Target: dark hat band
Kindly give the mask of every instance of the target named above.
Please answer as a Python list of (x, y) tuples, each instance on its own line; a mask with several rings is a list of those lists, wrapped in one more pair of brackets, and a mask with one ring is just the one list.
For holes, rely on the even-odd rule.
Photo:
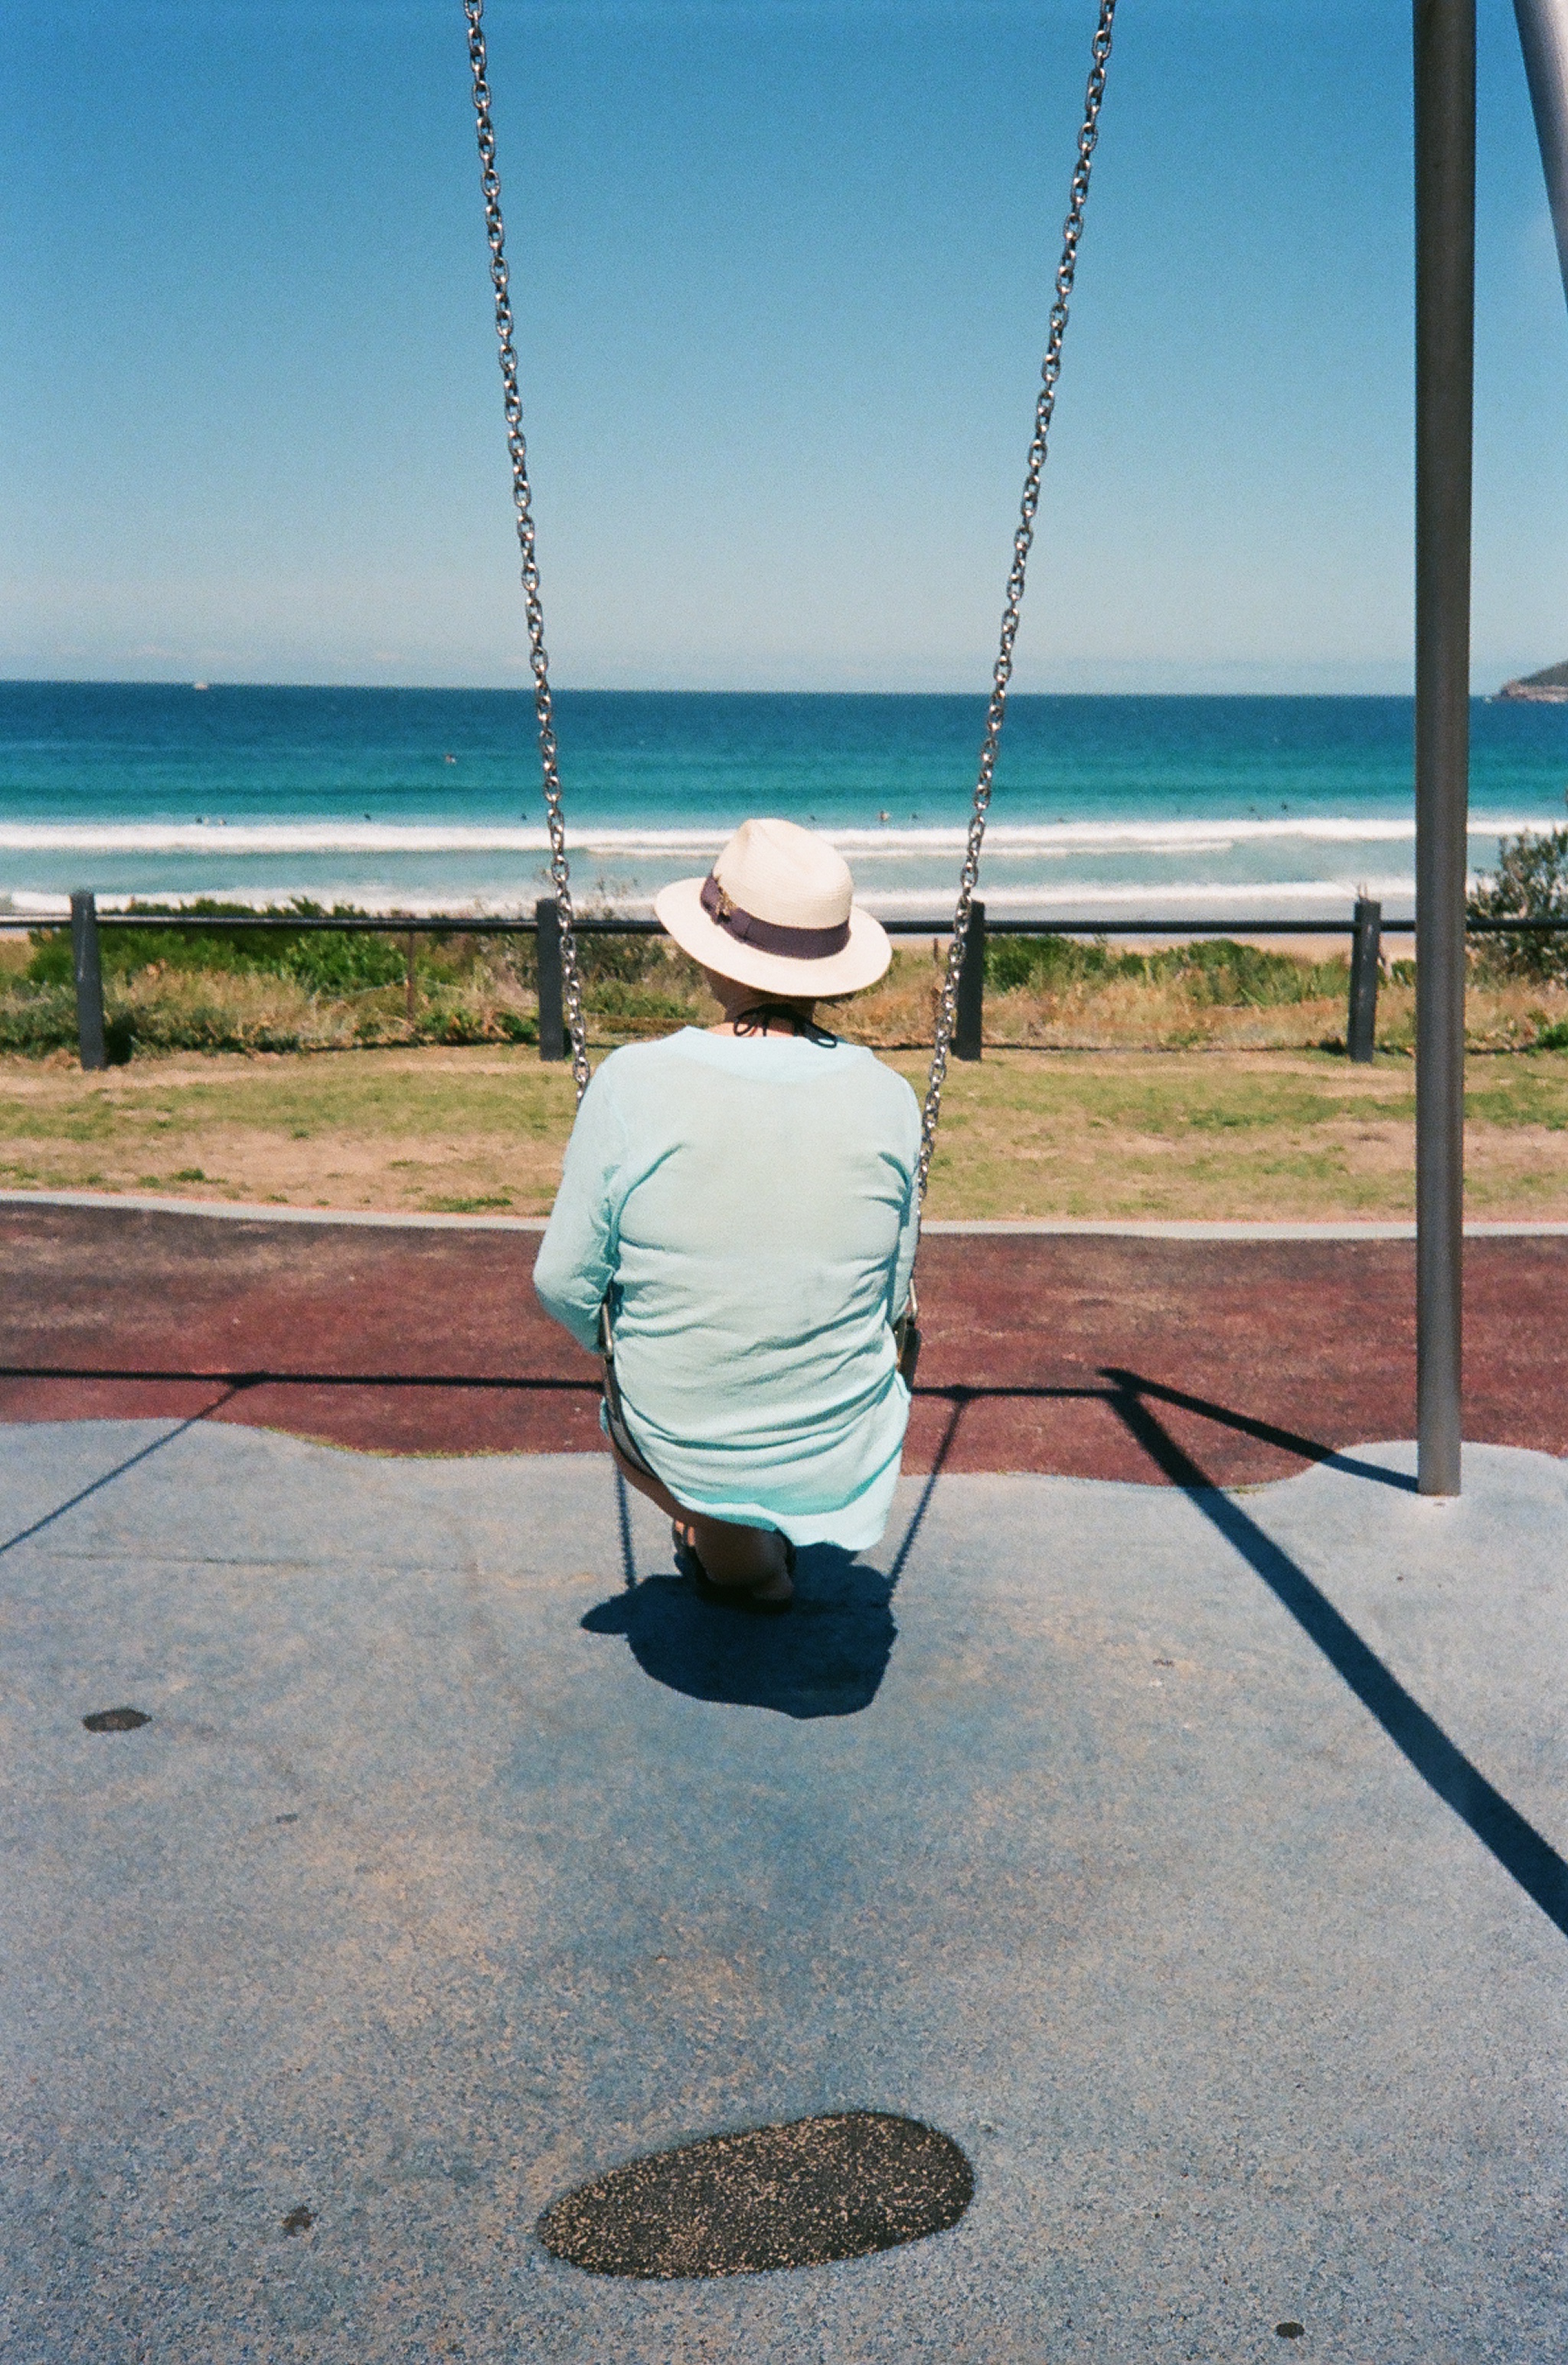
[(737, 907), (711, 872), (700, 890), (701, 907), (715, 923), (735, 939), (763, 952), (785, 958), (803, 960), (827, 958), (843, 950), (850, 941), (850, 920), (824, 928), (798, 927), (766, 921)]

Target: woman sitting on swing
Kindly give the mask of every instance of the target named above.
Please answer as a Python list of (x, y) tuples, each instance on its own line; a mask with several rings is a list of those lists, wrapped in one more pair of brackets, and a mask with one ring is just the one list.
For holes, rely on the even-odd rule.
[(701, 965), (725, 1015), (719, 1026), (617, 1049), (599, 1068), (580, 1106), (533, 1280), (543, 1305), (587, 1348), (606, 1353), (605, 1427), (623, 1476), (672, 1519), (677, 1550), (702, 1590), (757, 1609), (789, 1607), (796, 1547), (823, 1541), (857, 1552), (882, 1536), (898, 1474), (909, 1406), (891, 1327), (907, 1301), (918, 1233), (920, 1111), (908, 1083), (863, 1048), (846, 1045), (814, 1021), (815, 1002), (867, 988), (887, 970), (891, 948), (879, 923), (853, 904), (849, 869), (826, 841), (789, 822), (756, 819), (742, 825), (704, 880), (679, 880), (656, 897), (655, 913), (674, 941)]

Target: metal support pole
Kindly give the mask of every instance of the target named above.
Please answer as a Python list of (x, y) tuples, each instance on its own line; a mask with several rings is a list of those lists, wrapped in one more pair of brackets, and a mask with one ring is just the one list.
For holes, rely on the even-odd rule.
[(1564, 288), (1568, 295), (1568, 0), (1515, 0), (1515, 8), (1524, 56)]
[(107, 1067), (99, 937), (95, 896), (93, 891), (74, 891), (71, 896), (72, 944), (81, 1068), (88, 1071), (103, 1070)]
[(1429, 1496), (1457, 1496), (1461, 1485), (1465, 917), (1467, 845), (1475, 174), (1475, 0), (1415, 0), (1416, 303), (1416, 623), (1417, 1407), (1419, 1491)]
[(1359, 896), (1354, 908), (1354, 925), (1347, 1026), (1347, 1050), (1351, 1062), (1370, 1064), (1374, 1057), (1378, 993), (1381, 970), (1382, 902)]
[(539, 1055), (542, 1061), (558, 1061), (569, 1056), (569, 1046), (565, 1026), (559, 908), (554, 896), (536, 902), (536, 967)]
[(986, 929), (985, 904), (978, 900), (972, 902), (965, 938), (958, 991), (953, 1054), (958, 1059), (979, 1062), (982, 1057), (983, 1011)]

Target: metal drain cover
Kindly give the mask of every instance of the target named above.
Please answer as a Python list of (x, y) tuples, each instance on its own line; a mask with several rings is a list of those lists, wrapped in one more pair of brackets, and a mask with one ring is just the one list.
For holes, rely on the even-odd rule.
[(713, 2277), (825, 2263), (890, 2248), (952, 2226), (965, 2214), (975, 2190), (971, 2166), (958, 2144), (933, 2128), (902, 2116), (857, 2110), (714, 2136), (634, 2160), (562, 2198), (539, 2220), (539, 2236), (551, 2253), (591, 2272), (647, 2279)]

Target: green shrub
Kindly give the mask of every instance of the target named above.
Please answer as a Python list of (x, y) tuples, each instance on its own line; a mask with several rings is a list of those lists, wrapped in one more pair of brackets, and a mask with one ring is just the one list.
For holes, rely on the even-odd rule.
[(1023, 989), (1058, 992), (1080, 984), (1109, 982), (1118, 979), (1180, 985), (1195, 1000), (1220, 1007), (1278, 1007), (1339, 994), (1344, 991), (1348, 968), (1343, 957), (1318, 964), (1225, 939), (1203, 940), (1148, 953), (1113, 951), (1103, 938), (1088, 942), (1050, 935), (988, 936), (986, 947), (986, 984), (999, 993)]
[(985, 947), (985, 981), (988, 989), (1002, 992), (1028, 989), (1052, 991), (1075, 979), (1081, 972), (1074, 957), (1080, 949), (1071, 940), (1059, 937), (988, 936)]
[(1102, 938), (1088, 943), (1058, 935), (1028, 936), (987, 936), (984, 971), (988, 987), (1002, 992), (1017, 990), (1060, 991), (1083, 981), (1118, 976), (1142, 977), (1146, 966), (1142, 955), (1112, 952)]
[(33, 991), (22, 990), (0, 995), (0, 1051), (39, 1057), (59, 1048), (75, 1048), (78, 1041), (74, 988), (50, 985)]
[[(221, 975), (257, 973), (294, 977), (309, 992), (335, 994), (363, 991), (394, 982), (405, 974), (405, 947), (392, 935), (332, 933), (241, 926), (210, 931), (159, 928), (157, 906), (131, 904), (130, 911), (149, 913), (148, 926), (111, 926), (100, 930), (100, 957), (106, 981), (129, 978), (152, 967), (182, 973)], [(34, 931), (28, 978), (36, 984), (69, 984), (73, 977), (71, 939), (68, 928)], [(182, 908), (193, 914), (251, 916), (250, 907), (201, 898)], [(323, 906), (297, 898), (288, 909), (302, 917), (324, 916)], [(360, 916), (353, 906), (338, 905), (331, 916)]]
[[(1502, 843), (1497, 874), (1482, 879), (1467, 904), (1467, 917), (1473, 921), (1517, 918), (1568, 920), (1568, 825), (1542, 833), (1527, 830)], [(1568, 932), (1489, 935), (1475, 941), (1474, 957), (1484, 973), (1568, 980)]]
[(1148, 973), (1151, 979), (1181, 980), (1193, 998), (1227, 1007), (1280, 1007), (1338, 995), (1345, 988), (1348, 972), (1343, 956), (1325, 962), (1305, 961), (1292, 955), (1224, 939), (1201, 941), (1148, 956)]
[(309, 992), (337, 997), (382, 987), (403, 980), (406, 974), (405, 947), (380, 935), (320, 932), (289, 938), (278, 962), (279, 972), (291, 976)]

